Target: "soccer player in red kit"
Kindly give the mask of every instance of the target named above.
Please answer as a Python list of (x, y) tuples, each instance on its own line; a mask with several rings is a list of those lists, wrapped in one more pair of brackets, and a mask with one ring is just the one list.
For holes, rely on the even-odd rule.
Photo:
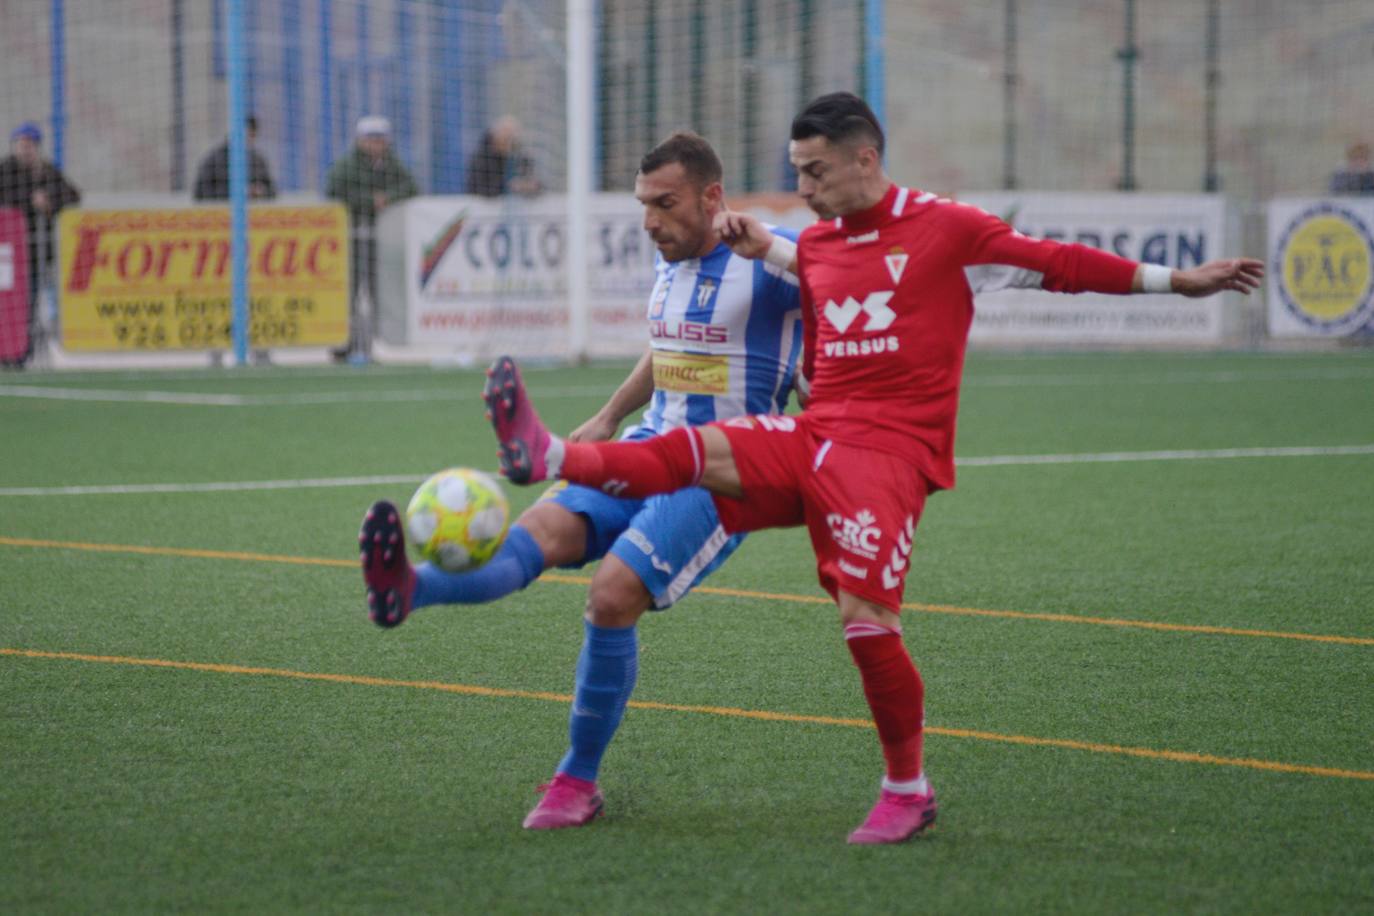
[(835, 93), (815, 99), (793, 120), (789, 155), (799, 174), (799, 193), (820, 218), (793, 245), (745, 214), (726, 211), (716, 217), (722, 236), (737, 254), (770, 261), (800, 276), (805, 340), (803, 373), (811, 388), (800, 416), (753, 416), (677, 431), (640, 443), (566, 443), (546, 432), (509, 360), (500, 362), (486, 389), (505, 474), (516, 484), (557, 477), (624, 495), (646, 495), (698, 484), (711, 490), (727, 532), (806, 525), (815, 551), (820, 582), (838, 605), (846, 639), (874, 719), (887, 767), (878, 800), (850, 843), (899, 843), (922, 830), (936, 818), (936, 797), (922, 769), (923, 683), (902, 641), (899, 612), (915, 527), (929, 493), (954, 486), (953, 444), (960, 380), (974, 304), (970, 285), (977, 270), (1018, 270), (1049, 291), (1120, 294), (1172, 292), (1190, 296), (1256, 289), (1263, 273), (1263, 262), (1247, 259), (1213, 261), (1186, 271), (1138, 263), (1086, 246), (1025, 238), (1003, 221), (975, 207), (898, 186), (883, 171), (884, 132), (868, 105), (851, 93)]

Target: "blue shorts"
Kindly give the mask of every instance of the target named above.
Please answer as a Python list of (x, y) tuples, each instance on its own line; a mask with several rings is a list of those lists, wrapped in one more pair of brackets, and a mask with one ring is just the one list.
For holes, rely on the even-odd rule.
[(541, 496), (586, 519), (588, 526), (587, 552), (581, 561), (563, 568), (578, 568), (611, 553), (629, 566), (653, 596), (655, 610), (667, 609), (724, 562), (744, 540), (744, 534), (728, 535), (721, 525), (713, 499), (705, 489), (693, 488), (643, 499), (615, 498), (593, 488), (559, 482)]

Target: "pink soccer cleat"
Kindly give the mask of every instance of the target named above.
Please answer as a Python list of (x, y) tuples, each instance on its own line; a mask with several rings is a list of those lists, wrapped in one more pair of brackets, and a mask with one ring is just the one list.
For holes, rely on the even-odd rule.
[(511, 357), (503, 356), (495, 361), (487, 371), (487, 380), (483, 393), (488, 415), (500, 445), (499, 455), (502, 474), (514, 484), (527, 484), (547, 480), (557, 475), (556, 464), (561, 461), (562, 443), (548, 431), (530, 402), (517, 366)]
[(523, 828), (535, 830), (547, 830), (584, 825), (602, 813), (603, 798), (595, 783), (562, 773), (557, 773), (551, 782), (540, 786), (543, 797), (524, 819)]
[(922, 831), (935, 820), (938, 811), (934, 791), (923, 794), (901, 794), (883, 788), (878, 801), (869, 813), (863, 824), (849, 835), (848, 844), (888, 844), (901, 842)]
[(369, 616), (377, 625), (388, 628), (398, 626), (410, 613), (415, 584), (415, 574), (406, 557), (404, 534), (400, 513), (392, 503), (381, 499), (373, 504), (365, 516), (359, 534), (360, 557), (367, 594)]

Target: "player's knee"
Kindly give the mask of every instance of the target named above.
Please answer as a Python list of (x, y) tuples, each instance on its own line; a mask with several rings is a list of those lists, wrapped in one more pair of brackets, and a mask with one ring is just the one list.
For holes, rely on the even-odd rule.
[(649, 608), (652, 598), (645, 586), (633, 572), (622, 564), (613, 569), (610, 565), (614, 557), (608, 557), (594, 577), (588, 592), (585, 618), (595, 626), (618, 628), (634, 625), (642, 614)]
[(587, 540), (587, 523), (581, 516), (553, 503), (539, 502), (525, 510), (515, 522), (530, 534), (544, 555), (546, 568), (577, 562), (585, 556)]

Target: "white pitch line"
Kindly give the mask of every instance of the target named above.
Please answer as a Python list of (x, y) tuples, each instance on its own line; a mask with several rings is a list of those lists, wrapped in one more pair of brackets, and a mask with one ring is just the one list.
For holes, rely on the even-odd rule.
[[(1342, 446), (1255, 448), (1030, 455), (985, 456), (956, 459), (956, 463), (960, 468), (1039, 465), (1233, 459), (1244, 458), (1320, 457), (1374, 455), (1374, 444)], [(0, 497), (32, 497), (37, 496), (167, 494), (374, 486), (416, 483), (426, 478), (425, 474), (367, 476), (256, 481), (59, 486), (55, 487), (18, 487), (0, 488)]]
[(165, 494), (174, 493), (233, 492), (290, 489), (393, 485), (419, 482), (427, 476), (422, 474), (328, 478), (316, 478), (285, 480), (187, 483), (165, 483), (143, 484), (0, 488), (0, 497), (7, 496), (128, 495), (158, 493)]
[[(237, 407), (302, 406), (338, 403), (386, 403), (458, 401), (471, 396), (455, 388), (450, 390), (344, 390), (255, 395), (88, 388), (51, 385), (0, 384), (0, 397), (11, 397), (100, 402), (155, 403), (198, 406)], [(1250, 371), (1240, 370), (1183, 370), (1162, 375), (1119, 373), (1083, 374), (1029, 374), (970, 375), (963, 381), (964, 388), (1085, 387), (1194, 384), (1225, 384), (1270, 381), (1333, 381), (1374, 377), (1374, 367), (1350, 366), (1340, 367)], [(613, 385), (546, 388), (535, 386), (530, 394), (538, 400), (606, 397), (614, 386)]]
[(1058, 464), (1139, 462), (1186, 460), (1203, 460), (1249, 458), (1304, 457), (1320, 457), (1374, 454), (1374, 444), (1366, 445), (1224, 449), (1206, 450), (1162, 450), (1158, 451), (989, 456), (955, 459), (958, 467), (979, 467)]
[(1250, 371), (1240, 370), (1182, 370), (1162, 375), (1151, 375), (1123, 373), (1075, 374), (1042, 374), (968, 375), (963, 382), (963, 387), (1068, 387), (1118, 385), (1228, 384), (1235, 383), (1275, 381), (1342, 380), (1362, 378), (1374, 378), (1374, 366), (1362, 367), (1361, 366)]
[[(273, 395), (250, 395), (155, 391), (133, 391), (114, 389), (88, 389), (19, 385), (0, 385), (0, 397), (12, 397), (97, 402), (146, 403), (225, 407), (254, 407), (360, 403), (458, 401), (470, 398), (475, 404), (479, 396), (476, 388), (472, 392), (423, 390), (305, 392)], [(539, 400), (604, 397), (613, 389), (609, 386), (603, 387), (571, 387), (533, 391), (531, 396)]]

